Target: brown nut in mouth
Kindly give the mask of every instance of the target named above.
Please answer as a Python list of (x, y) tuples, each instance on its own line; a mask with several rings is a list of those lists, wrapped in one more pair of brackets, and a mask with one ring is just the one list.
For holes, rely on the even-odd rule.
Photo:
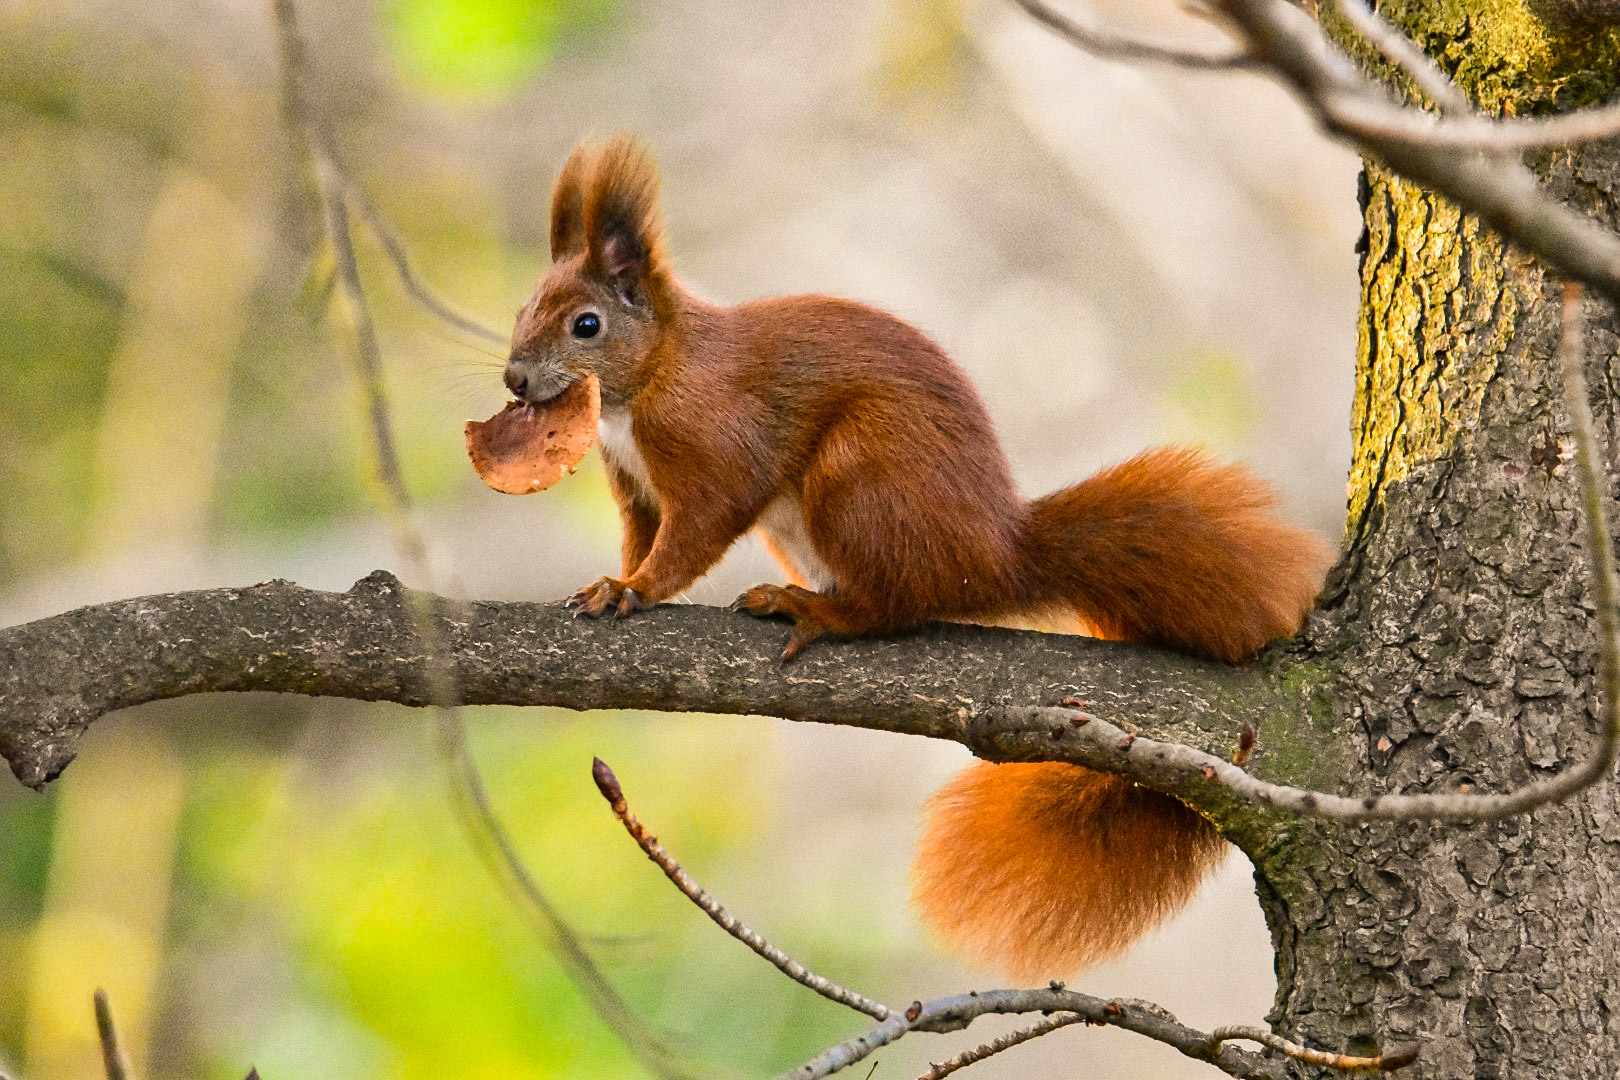
[(469, 420), (465, 426), (467, 452), (475, 469), (490, 488), (507, 494), (528, 494), (550, 488), (565, 475), (572, 473), (595, 441), (600, 410), (599, 380), (592, 374), (575, 381), (557, 397), (540, 405), (511, 400), (502, 410), (485, 421)]

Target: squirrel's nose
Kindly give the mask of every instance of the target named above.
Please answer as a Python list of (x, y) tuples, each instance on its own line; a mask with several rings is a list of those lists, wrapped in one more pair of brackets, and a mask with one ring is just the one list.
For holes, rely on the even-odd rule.
[(523, 399), (528, 385), (528, 377), (515, 365), (509, 364), (504, 368), (503, 379), (506, 387), (517, 399)]

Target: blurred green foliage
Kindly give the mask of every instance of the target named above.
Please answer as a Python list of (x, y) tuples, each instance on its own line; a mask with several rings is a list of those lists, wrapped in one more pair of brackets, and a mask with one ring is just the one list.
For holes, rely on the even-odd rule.
[(382, 7), (382, 21), (396, 59), (408, 81), (422, 89), (449, 98), (489, 98), (507, 95), (520, 87), (543, 67), (563, 39), (608, 26), (614, 0), (386, 0)]
[[(222, 748), (196, 765), (180, 864), (190, 912), (226, 906), (254, 913), (247, 931), (227, 924), (213, 947), (243, 959), (248, 971), (271, 971), (263, 1021), (253, 1032), (198, 1031), (221, 1068), (251, 1058), (266, 1076), (335, 1075), (378, 1076), (633, 1075), (638, 1068), (593, 1015), (484, 868), (449, 814), (442, 771), (414, 713), (337, 706), (333, 709), (390, 741), (312, 733), (322, 752), (282, 759)], [(631, 1000), (653, 1008), (709, 973), (672, 970), (674, 947), (701, 923), (625, 837), (590, 784), (591, 756), (610, 754), (626, 776), (641, 778), (638, 805), (699, 866), (726, 846), (758, 839), (750, 775), (770, 766), (746, 740), (715, 740), (713, 729), (673, 729), (631, 716), (579, 721), (564, 713), (479, 710), (471, 713), (475, 748), (500, 811), (556, 904), (571, 914)], [(718, 1047), (687, 1032), (684, 1049), (714, 1052)], [(715, 774), (738, 779), (717, 788)]]
[(1167, 363), (1168, 373), (1160, 398), (1166, 428), (1176, 439), (1228, 453), (1240, 450), (1253, 433), (1259, 413), (1255, 400), (1251, 374), (1243, 358), (1234, 353), (1217, 349), (1198, 349)]

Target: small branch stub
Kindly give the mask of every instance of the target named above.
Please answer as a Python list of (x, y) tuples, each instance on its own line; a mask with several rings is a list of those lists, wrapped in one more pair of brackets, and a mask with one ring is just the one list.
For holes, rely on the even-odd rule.
[(120, 1044), (111, 1010), (108, 996), (104, 989), (98, 988), (94, 994), (94, 1011), (105, 1072), (108, 1080), (133, 1080), (134, 1073), (126, 1053)]
[(1245, 722), (1241, 729), (1238, 749), (1231, 762), (1239, 768), (1246, 768), (1257, 745), (1257, 733), (1251, 724)]

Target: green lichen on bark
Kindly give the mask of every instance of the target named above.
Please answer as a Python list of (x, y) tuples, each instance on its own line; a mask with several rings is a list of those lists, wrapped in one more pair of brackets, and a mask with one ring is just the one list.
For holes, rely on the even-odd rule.
[[(1388, 485), (1404, 480), (1415, 467), (1470, 450), (1464, 444), (1479, 419), (1481, 391), (1516, 335), (1521, 313), (1541, 307), (1544, 280), (1538, 268), (1453, 204), (1369, 162), (1364, 184), (1365, 252), (1362, 267), (1362, 306), (1358, 329), (1357, 393), (1352, 412), (1353, 455), (1348, 488), (1348, 530), (1352, 545), (1367, 531), (1370, 513)], [(1487, 113), (1512, 116), (1567, 110), (1602, 100), (1620, 87), (1620, 27), (1602, 28), (1543, 17), (1549, 5), (1518, 0), (1385, 0), (1378, 12), (1408, 34), (1445, 68), (1465, 94)], [(1364, 63), (1376, 68), (1366, 47), (1339, 21), (1328, 26)]]
[(1380, 13), (1408, 34), (1450, 74), (1456, 84), (1483, 110), (1493, 115), (1528, 115), (1579, 108), (1600, 100), (1614, 89), (1614, 59), (1620, 51), (1620, 28), (1598, 29), (1589, 24), (1558, 18), (1554, 5), (1523, 0), (1387, 0), (1378, 7)]
[(1367, 245), (1358, 331), (1357, 394), (1352, 407), (1353, 456), (1348, 487), (1348, 528), (1353, 542), (1367, 530), (1370, 505), (1389, 485), (1404, 480), (1415, 466), (1447, 457), (1476, 427), (1485, 386), (1514, 334), (1515, 318), (1533, 282), (1513, 280), (1502, 241), (1456, 207), (1375, 165), (1368, 165)]

